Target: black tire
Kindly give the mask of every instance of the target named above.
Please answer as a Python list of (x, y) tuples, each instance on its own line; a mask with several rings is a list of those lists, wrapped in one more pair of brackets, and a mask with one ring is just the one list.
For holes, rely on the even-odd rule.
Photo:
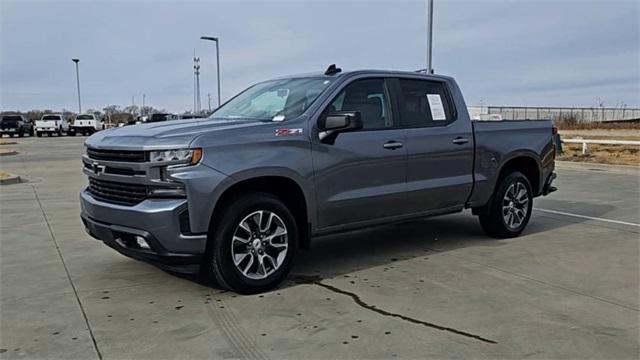
[(24, 130), (20, 132), (19, 135), (20, 138), (24, 137), (25, 133)]
[[(492, 237), (501, 238), (511, 238), (519, 236), (525, 229), (530, 219), (532, 210), (533, 200), (533, 195), (530, 183), (526, 176), (519, 172), (514, 172), (502, 178), (490, 200), (486, 214), (479, 215), (480, 224), (486, 233)], [(516, 189), (520, 186), (517, 184), (521, 184), (526, 192), (526, 204), (518, 200), (514, 199), (508, 202), (505, 197), (510, 189)], [(523, 217), (521, 215), (523, 210), (527, 209)], [(517, 219), (521, 219), (521, 223), (517, 223)], [(507, 223), (511, 220), (513, 220), (512, 224)], [(512, 213), (510, 219), (508, 213)]]
[(62, 127), (59, 128), (57, 133), (58, 137), (61, 137), (63, 134)]
[[(293, 264), (298, 245), (298, 232), (295, 220), (289, 209), (276, 197), (267, 193), (248, 193), (240, 196), (229, 203), (217, 219), (213, 219), (208, 238), (207, 250), (201, 267), (203, 275), (214, 281), (221, 287), (242, 294), (253, 294), (268, 291), (278, 286), (287, 276)], [(254, 212), (263, 210), (277, 215), (284, 225), (287, 233), (286, 237), (287, 251), (279, 267), (263, 279), (253, 279), (243, 274), (236, 266), (232, 257), (232, 240), (241, 222)], [(242, 267), (250, 268), (252, 266), (245, 263)], [(258, 255), (249, 255), (255, 259)]]
[(9, 133), (9, 137), (12, 138), (14, 137), (14, 134), (13, 133)]
[(36, 132), (36, 136), (38, 137), (42, 137), (42, 133), (40, 132)]

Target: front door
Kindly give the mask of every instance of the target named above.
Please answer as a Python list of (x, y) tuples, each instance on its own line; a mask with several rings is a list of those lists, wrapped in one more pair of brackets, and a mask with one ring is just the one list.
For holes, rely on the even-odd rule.
[(313, 142), (313, 158), (318, 209), (319, 227), (323, 228), (369, 221), (402, 214), (405, 210), (406, 150), (404, 146), (406, 130), (394, 128), (394, 115), (391, 107), (387, 80), (380, 78), (367, 78), (353, 81), (344, 88), (331, 103), (324, 113), (335, 111), (360, 111), (363, 123), (363, 129), (339, 134), (332, 145), (319, 142)]

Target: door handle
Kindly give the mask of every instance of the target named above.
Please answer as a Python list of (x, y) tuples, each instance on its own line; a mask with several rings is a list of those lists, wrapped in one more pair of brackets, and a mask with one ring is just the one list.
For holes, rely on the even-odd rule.
[(402, 142), (392, 141), (388, 141), (382, 146), (386, 149), (393, 150), (403, 147), (403, 143)]
[(458, 137), (453, 140), (452, 141), (453, 144), (460, 145), (465, 144), (469, 142), (469, 139), (467, 138), (462, 137)]

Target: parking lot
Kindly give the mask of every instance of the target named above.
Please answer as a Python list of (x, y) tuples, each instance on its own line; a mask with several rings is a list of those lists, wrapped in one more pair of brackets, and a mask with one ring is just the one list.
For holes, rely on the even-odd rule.
[(121, 255), (85, 234), (79, 215), (78, 193), (86, 183), (79, 162), (85, 137), (19, 138), (18, 155), (0, 158), (1, 169), (25, 177), (28, 182), (0, 187), (1, 336), (0, 358), (289, 358), (610, 358), (638, 358), (639, 311), (640, 173), (637, 169), (580, 164), (559, 164), (558, 192), (534, 202), (537, 209), (523, 237), (499, 241), (485, 236), (470, 212), (314, 239), (311, 251), (301, 253), (289, 279), (279, 290), (259, 295), (241, 296), (219, 290), (190, 277), (180, 277)]

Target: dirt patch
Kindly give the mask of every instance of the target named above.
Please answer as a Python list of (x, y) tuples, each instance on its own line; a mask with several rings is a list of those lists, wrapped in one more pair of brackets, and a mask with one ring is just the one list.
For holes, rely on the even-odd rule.
[(582, 155), (582, 144), (570, 144), (564, 143), (562, 147), (563, 149), (563, 154), (557, 157), (558, 160), (584, 162), (588, 162), (623, 165), (631, 165), (640, 166), (640, 146), (618, 145), (608, 145), (588, 144), (588, 154)]
[(640, 140), (640, 129), (593, 129), (591, 130), (560, 130), (559, 133), (563, 139), (567, 139), (579, 137), (586, 139), (596, 139), (619, 140)]
[(0, 140), (0, 145), (13, 145), (17, 144), (17, 142), (8, 140)]

